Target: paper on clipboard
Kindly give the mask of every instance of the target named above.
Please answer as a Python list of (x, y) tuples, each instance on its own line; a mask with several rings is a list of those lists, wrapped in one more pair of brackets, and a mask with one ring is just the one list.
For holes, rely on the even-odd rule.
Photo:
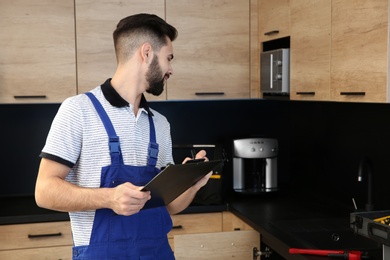
[(163, 170), (148, 183), (144, 187), (141, 191), (151, 191), (151, 198), (145, 205), (143, 209), (146, 209), (155, 207), (166, 206), (203, 177), (218, 166), (223, 163), (224, 160), (214, 160), (212, 161), (202, 162), (186, 164), (170, 165)]

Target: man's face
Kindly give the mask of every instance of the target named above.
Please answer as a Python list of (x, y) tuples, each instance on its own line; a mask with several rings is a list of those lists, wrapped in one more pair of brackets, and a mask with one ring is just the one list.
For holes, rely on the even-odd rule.
[[(152, 61), (150, 65), (146, 74), (146, 79), (149, 85), (146, 92), (152, 94), (156, 96), (160, 95), (164, 91), (164, 86), (169, 77), (173, 74), (173, 71), (170, 63), (173, 58), (172, 42), (168, 39), (168, 44), (162, 47), (158, 55), (154, 54)], [(161, 61), (161, 66), (160, 64)]]

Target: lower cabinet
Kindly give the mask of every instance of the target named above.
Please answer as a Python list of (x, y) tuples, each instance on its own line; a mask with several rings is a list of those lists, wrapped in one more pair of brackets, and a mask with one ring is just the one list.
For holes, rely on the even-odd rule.
[(23, 259), (25, 260), (48, 259), (59, 259), (63, 260), (68, 259), (72, 259), (72, 237), (71, 233), (70, 222), (65, 221), (63, 222), (53, 222), (28, 224), (8, 225), (0, 226), (0, 259), (15, 260)]
[(28, 260), (48, 259), (59, 260), (68, 260), (72, 259), (72, 246), (61, 246), (57, 247), (48, 247), (42, 248), (26, 249), (10, 250), (0, 251), (0, 259), (14, 260), (21, 260), (19, 259)]
[(229, 212), (217, 212), (219, 213), (185, 214), (172, 216), (173, 224), (173, 229), (168, 235), (169, 241), (175, 255), (176, 259), (228, 259), (232, 258), (237, 259), (253, 259), (253, 247), (260, 248), (260, 234), (244, 222)]
[[(182, 214), (172, 216), (173, 226), (171, 231), (168, 235), (169, 242), (175, 254), (176, 259), (227, 259), (231, 258), (240, 259), (253, 259), (253, 247), (260, 248), (260, 234), (240, 219), (230, 212), (218, 212), (214, 213)], [(11, 225), (0, 225), (0, 259), (15, 260), (23, 259), (28, 260), (44, 259), (53, 260), (59, 259), (63, 260), (68, 259), (72, 259), (72, 239), (70, 221), (63, 221), (61, 222), (53, 222)]]
[(223, 224), (223, 231), (237, 231), (252, 230), (254, 229), (232, 213), (228, 211), (224, 211), (226, 212), (222, 212)]
[(175, 215), (171, 216), (173, 224), (171, 232), (168, 233), (168, 239), (172, 249), (175, 250), (174, 243), (174, 238), (176, 235), (191, 234), (205, 233), (216, 232), (222, 232), (222, 215), (221, 211), (216, 213), (209, 213), (187, 214), (183, 214)]

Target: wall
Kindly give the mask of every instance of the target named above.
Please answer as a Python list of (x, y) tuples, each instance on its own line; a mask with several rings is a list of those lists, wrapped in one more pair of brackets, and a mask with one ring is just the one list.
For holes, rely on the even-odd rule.
[[(151, 106), (166, 116), (171, 124), (173, 144), (203, 143), (224, 143), (228, 158), (231, 158), (231, 139), (254, 136), (274, 138), (279, 139), (279, 178), (282, 191), (315, 195), (329, 199), (335, 203), (345, 205), (352, 208), (352, 197), (354, 197), (359, 207), (363, 208), (366, 201), (366, 183), (357, 183), (357, 176), (359, 161), (364, 156), (368, 156), (372, 159), (374, 167), (374, 201), (375, 209), (390, 209), (390, 190), (388, 186), (390, 179), (390, 148), (390, 104), (384, 104), (287, 101), (251, 99), (245, 100), (195, 101), (175, 101), (151, 102)], [(38, 154), (42, 148), (52, 119), (58, 108), (58, 104), (26, 105), (0, 105), (2, 144), (0, 160), (2, 167), (1, 176), (3, 180), (0, 187), (2, 191), (15, 187), (17, 193), (32, 193), (39, 162)], [(231, 176), (231, 162), (227, 162), (226, 177)], [(228, 177), (225, 188), (232, 189)]]
[(341, 203), (352, 206), (352, 196), (356, 201), (359, 208), (363, 208), (367, 198), (367, 182), (357, 183), (357, 176), (359, 164), (363, 156), (367, 156), (372, 160), (373, 166), (374, 194), (374, 204), (376, 209), (385, 209), (390, 207), (390, 203), (387, 199), (390, 195), (387, 185), (390, 177), (389, 151), (390, 143), (389, 133), (390, 127), (390, 104), (379, 104), (316, 102), (311, 103), (293, 102), (290, 110), (291, 142), (299, 149), (290, 149), (291, 170), (296, 177), (293, 181), (307, 180), (307, 184), (313, 183), (311, 190), (323, 193)]
[(0, 198), (4, 196), (25, 195), (32, 195), (34, 191), (36, 177), (40, 160), (38, 156), (44, 144), (52, 121), (59, 106), (58, 104), (0, 104), (0, 163), (1, 167), (0, 174), (1, 179), (0, 186)]
[[(278, 161), (280, 186), (283, 191), (301, 192), (316, 195), (330, 199), (332, 203), (339, 204), (352, 208), (352, 197), (354, 197), (359, 208), (364, 208), (366, 201), (366, 182), (357, 183), (358, 166), (362, 157), (367, 156), (371, 159), (374, 167), (374, 203), (375, 209), (383, 209), (390, 208), (390, 192), (386, 185), (390, 180), (389, 148), (390, 144), (390, 104), (384, 104), (288, 101), (261, 100), (231, 100), (209, 101), (153, 103), (151, 106), (167, 116), (171, 123), (173, 143), (207, 143), (220, 142), (224, 143), (229, 156), (231, 156), (231, 139), (238, 138), (256, 136), (275, 138), (279, 139), (279, 152)], [(226, 173), (230, 176), (232, 171), (228, 169)]]

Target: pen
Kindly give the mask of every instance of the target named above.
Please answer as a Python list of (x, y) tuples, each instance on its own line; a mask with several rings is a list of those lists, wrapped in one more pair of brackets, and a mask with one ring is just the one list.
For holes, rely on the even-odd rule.
[(196, 155), (195, 153), (195, 149), (191, 149), (191, 153), (192, 159), (195, 159)]

